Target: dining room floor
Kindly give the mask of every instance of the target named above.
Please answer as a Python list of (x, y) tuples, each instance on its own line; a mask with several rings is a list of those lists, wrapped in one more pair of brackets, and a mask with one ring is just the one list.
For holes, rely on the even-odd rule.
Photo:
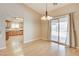
[(71, 48), (61, 45), (60, 45), (56, 43), (45, 40), (40, 40), (42, 39), (38, 40), (28, 43), (23, 44), (23, 36), (16, 36), (12, 37), (14, 36), (10, 37), (6, 44), (6, 46), (7, 44), (6, 49), (4, 49), (0, 50), (0, 56), (79, 56), (79, 49)]

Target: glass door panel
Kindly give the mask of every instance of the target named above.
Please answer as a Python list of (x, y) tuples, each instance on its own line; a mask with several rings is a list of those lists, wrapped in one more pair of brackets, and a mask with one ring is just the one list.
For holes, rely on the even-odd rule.
[(54, 41), (58, 42), (58, 20), (52, 20), (51, 27), (51, 40)]
[(55, 19), (56, 20), (52, 19), (54, 20), (51, 20), (51, 41), (53, 41), (64, 44), (69, 44), (69, 30), (68, 32), (69, 28), (68, 27), (69, 23), (68, 25), (69, 16), (67, 15), (63, 16), (59, 16), (61, 17)]
[(67, 39), (67, 26), (68, 22), (67, 24), (68, 21), (66, 17), (63, 17), (59, 19), (60, 32), (59, 33), (59, 41), (60, 43), (64, 43), (64, 45)]

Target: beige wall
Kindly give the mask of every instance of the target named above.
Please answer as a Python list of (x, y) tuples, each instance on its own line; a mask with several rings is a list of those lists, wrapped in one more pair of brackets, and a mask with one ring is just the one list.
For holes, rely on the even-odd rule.
[[(35, 40), (39, 38), (40, 38), (41, 34), (40, 36), (41, 31), (40, 24), (41, 24), (40, 21), (40, 14), (39, 14), (36, 12), (32, 10), (26, 6), (22, 4), (0, 4), (0, 20), (4, 20), (8, 18), (15, 17), (24, 17), (24, 40), (23, 38), (24, 42), (24, 43)], [(6, 46), (4, 45), (3, 44), (5, 43), (5, 40), (1, 39), (0, 38), (0, 42), (3, 42), (2, 43), (2, 44), (0, 43), (0, 45), (2, 45), (3, 45), (4, 46), (1, 46), (2, 49), (2, 47)], [(5, 36), (5, 35), (4, 34), (4, 36)]]
[(24, 21), (24, 26), (25, 24), (24, 29), (24, 41), (27, 42), (28, 42), (42, 38), (41, 37), (41, 19), (40, 21), (41, 15), (36, 12), (30, 8), (28, 7), (26, 7), (26, 11), (27, 13), (26, 14), (28, 15), (25, 15), (26, 19)]
[[(70, 13), (74, 12), (74, 18), (76, 27), (77, 35), (77, 40), (78, 38), (77, 42), (78, 48), (79, 46), (79, 35), (78, 37), (79, 33), (79, 4), (70, 4), (65, 6), (64, 6), (57, 9), (49, 12), (49, 15), (52, 16), (58, 16)], [(46, 29), (48, 29), (47, 25), (48, 27), (47, 23), (48, 24), (47, 22), (43, 21), (42, 24), (42, 32), (43, 38), (46, 38), (44, 40), (48, 39), (47, 38), (47, 33), (45, 33), (49, 31)]]
[(42, 32), (42, 38), (43, 40), (47, 40), (48, 38), (48, 21), (41, 20), (41, 24)]

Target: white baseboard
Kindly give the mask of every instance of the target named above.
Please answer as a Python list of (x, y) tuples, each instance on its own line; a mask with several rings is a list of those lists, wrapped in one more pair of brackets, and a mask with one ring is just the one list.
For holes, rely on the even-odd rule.
[(37, 39), (30, 39), (32, 40), (24, 41), (24, 43), (29, 43), (36, 40)]
[(33, 39), (26, 41), (23, 42), (25, 43), (29, 43), (34, 41), (37, 40), (42, 39), (40, 37), (38, 38)]

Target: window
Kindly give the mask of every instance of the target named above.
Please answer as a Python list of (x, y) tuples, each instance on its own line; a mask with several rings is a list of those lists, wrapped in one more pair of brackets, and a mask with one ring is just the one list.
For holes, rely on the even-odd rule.
[(12, 23), (11, 26), (11, 28), (19, 28), (19, 23)]

